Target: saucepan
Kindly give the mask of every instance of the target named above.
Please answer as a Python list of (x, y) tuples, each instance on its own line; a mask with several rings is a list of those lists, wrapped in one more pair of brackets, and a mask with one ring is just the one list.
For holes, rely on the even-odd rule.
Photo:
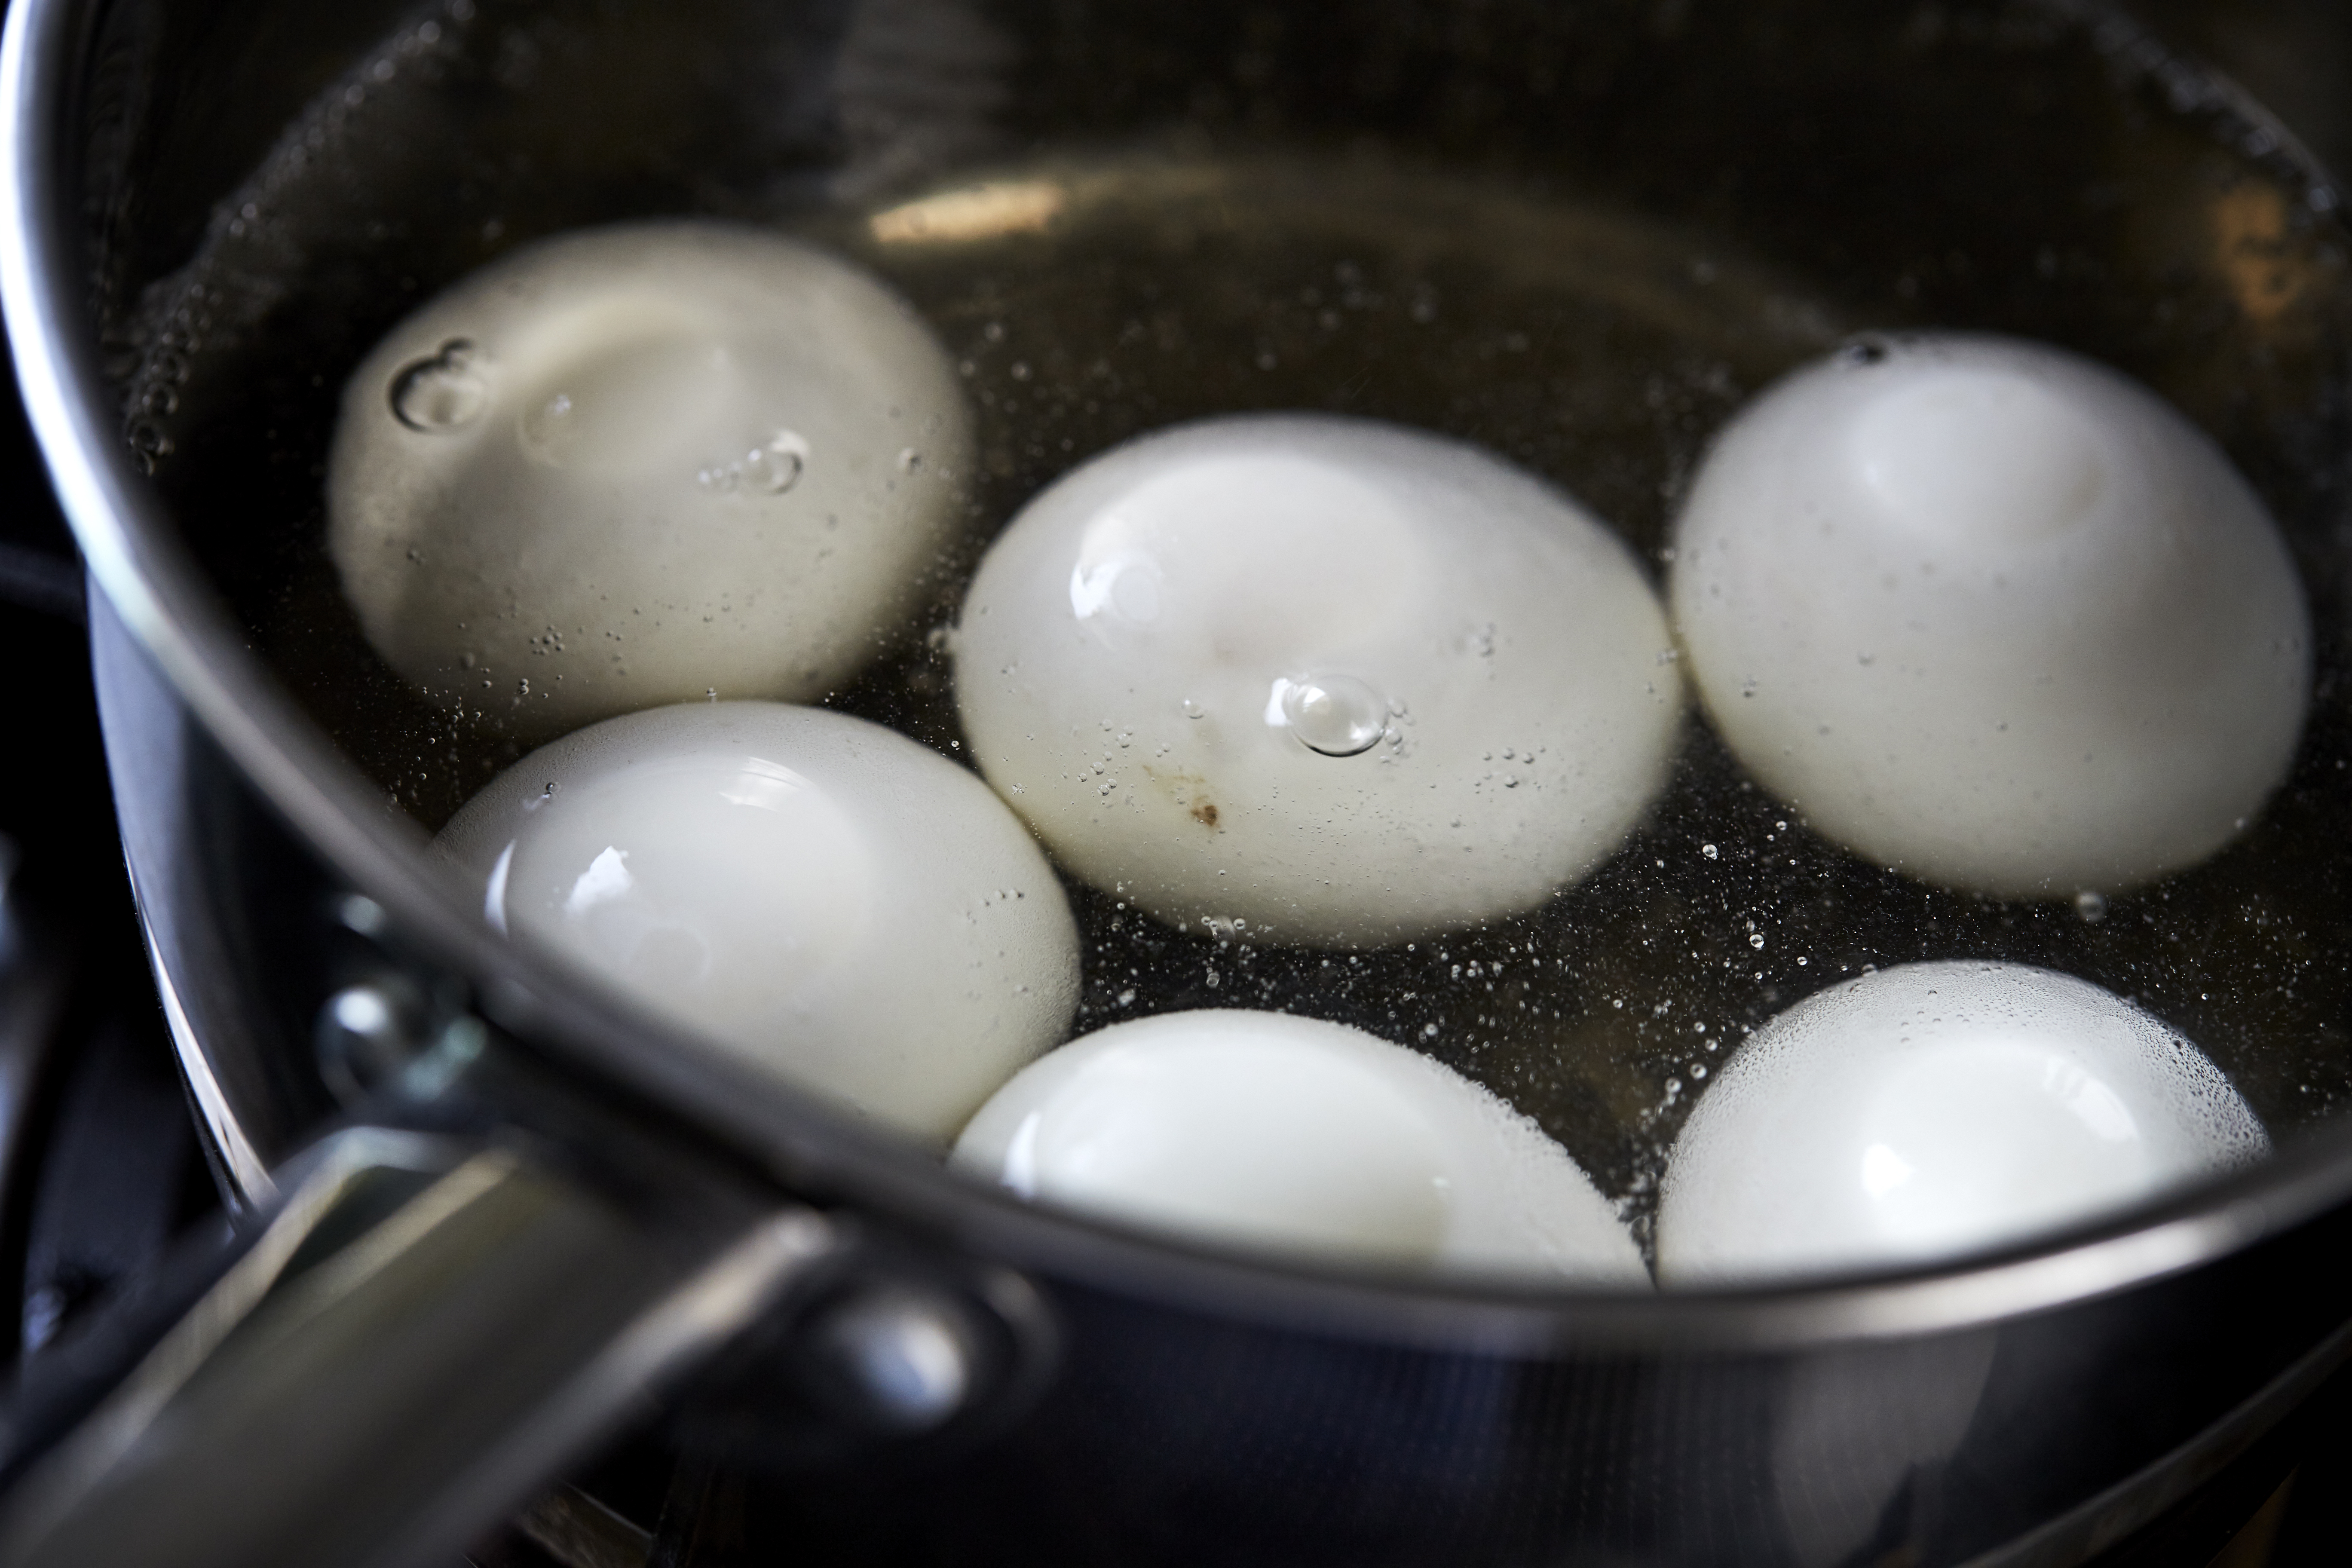
[[(29, 410), (91, 572), (92, 646), (127, 855), (163, 1003), (236, 1231), (25, 1372), (8, 1426), (8, 1552), (21, 1563), (436, 1563), (621, 1433), (726, 1484), (708, 1553), (1150, 1563), (2073, 1563), (2130, 1535), (2258, 1440), (2352, 1350), (2352, 863), (2345, 850), (2352, 291), (2338, 187), (2265, 110), (2116, 10), (2050, 0), (1894, 8), (1827, 0), (1139, 6), (1079, 0), (17, 1), (0, 62), (6, 316)], [(897, 1117), (889, 1090), (778, 1071), (639, 981), (523, 929), (527, 817), (573, 821), (652, 725), (895, 756), (945, 794), (886, 834), (933, 891), (999, 826), (1010, 872), (965, 900), (976, 974), (1025, 942), (1063, 967), (986, 1013), (912, 1026), (926, 1109)], [(2028, 971), (2182, 1069), (2227, 1155), (2034, 1226), (1927, 1250), (1725, 1275), (1674, 1262), (1696, 1142), (1780, 1039), (1935, 966), (1966, 978)], [(2158, 689), (2153, 763), (1998, 805), (1974, 840), (1956, 776), (2034, 723), (2030, 694), (1923, 773), (1906, 728), (1973, 710), (1906, 662), (1906, 610), (1864, 640), (1804, 595), (1835, 584), (1802, 526), (1711, 577), (1709, 518), (1795, 479), (1789, 410), (1922, 374), (1979, 389), (2023, 364), (2076, 403), (1967, 405), (2011, 443), (1976, 461), (1873, 440), (1921, 527), (2048, 481), (2071, 499), (2084, 407), (2158, 431), (2147, 505), (2226, 514), (2253, 553), (2183, 556), (2158, 621), (2077, 640), (2120, 710)], [(1626, 1268), (1549, 1274), (1226, 1236), (1053, 1195), (963, 1120), (1024, 1059), (1069, 1037), (1274, 1013), (1465, 1097), (1574, 1175)], [(530, 402), (511, 458), (434, 470), (528, 366), (626, 321), (735, 324), (774, 310), (830, 377), (787, 426), (719, 429), (604, 577), (599, 521), (515, 544), (561, 469), (573, 519), (635, 517), (626, 455), (709, 413), (656, 376)], [(1155, 473), (1226, 473), (1202, 610), (1235, 647), (1475, 590), (1530, 608), (1432, 634), (1433, 698), (1409, 666), (1282, 666), (1244, 712), (1205, 664), (1134, 710), (1055, 709), (1054, 637), (1192, 615), (1178, 569), (1149, 557)], [(1848, 679), (1922, 683), (1821, 779), (1789, 772), (1831, 724), (1773, 731), (1780, 647), (1821, 631)], [(856, 558), (891, 507), (934, 530), (874, 626), (778, 653), (767, 607)], [(836, 908), (808, 940), (896, 942), (807, 1037), (967, 994), (919, 914)], [(1486, 709), (1536, 641), (1583, 637), (1635, 697), (1600, 741), (1549, 702)], [(816, 541), (778, 576), (723, 561), (691, 592), (667, 575), (772, 503)], [(1462, 765), (1441, 823), (1313, 805), (1429, 760)], [(1291, 492), (1307, 454), (1368, 542), (1248, 521)], [(1270, 792), (1178, 765), (1203, 734), (1287, 749)], [(1507, 542), (1567, 528), (1614, 599), (1546, 598), (1554, 555)], [(1024, 600), (1016, 555), (1071, 517), (1097, 551)], [(1144, 822), (1193, 837), (1139, 872), (1069, 824)], [(2090, 605), (2157, 558), (2127, 545), (2063, 579)], [(2061, 1073), (2077, 1122), (2125, 1140), (2138, 1111)], [(583, 910), (635, 884), (617, 847), (566, 885)], [(2226, 598), (2252, 684), (2207, 690)], [(1260, 896), (1298, 844), (1334, 845), (1306, 889)], [(625, 605), (542, 616), (533, 584), (562, 580)], [(763, 762), (741, 788), (781, 800), (819, 764)], [(2028, 871), (1968, 856), (2030, 818)], [(1916, 1173), (1890, 1143), (1864, 1152), (1874, 1193)], [(1477, 835), (1581, 800), (1552, 837)], [(1971, 1068), (1936, 1104), (1959, 1124), (1986, 1075)], [(499, 337), (516, 300), (559, 326)], [(1709, 618), (1759, 583), (1790, 598)], [(441, 510), (405, 533), (412, 479)], [(1072, 703), (1118, 698), (1082, 663)]]

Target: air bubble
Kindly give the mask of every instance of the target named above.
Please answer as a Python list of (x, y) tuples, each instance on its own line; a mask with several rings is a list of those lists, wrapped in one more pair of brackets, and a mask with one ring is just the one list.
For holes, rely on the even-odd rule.
[(568, 394), (557, 393), (527, 413), (521, 422), (520, 433), (524, 448), (534, 460), (559, 465), (569, 449), (578, 430), (572, 417), (576, 405)]
[(2074, 902), (2076, 911), (2081, 920), (2086, 923), (2095, 924), (2105, 920), (2108, 911), (2108, 902), (2103, 894), (2093, 890), (2082, 890), (2076, 895)]
[(1306, 746), (1322, 755), (1343, 758), (1360, 754), (1376, 744), (1387, 729), (1389, 705), (1386, 698), (1353, 677), (1340, 675), (1276, 680), (1271, 692), (1266, 720), (1270, 725), (1286, 726)]
[(471, 425), (481, 416), (488, 402), (488, 386), (481, 374), (475, 345), (466, 339), (447, 341), (436, 356), (411, 363), (395, 376), (390, 391), (390, 405), (396, 418), (408, 428), (428, 434), (452, 432)]
[(744, 489), (760, 495), (779, 496), (790, 491), (802, 477), (811, 447), (805, 438), (791, 429), (780, 429), (761, 446), (747, 454), (741, 464), (741, 478)]

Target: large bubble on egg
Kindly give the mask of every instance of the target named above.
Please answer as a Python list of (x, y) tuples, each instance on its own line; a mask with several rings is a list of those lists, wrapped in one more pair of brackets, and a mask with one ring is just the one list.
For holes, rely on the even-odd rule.
[(620, 712), (706, 696), (814, 699), (852, 675), (886, 643), (953, 530), (957, 476), (970, 462), (970, 422), (945, 353), (905, 303), (864, 272), (803, 244), (713, 223), (668, 222), (581, 232), (523, 249), (465, 279), (394, 327), (347, 384), (328, 473), (329, 545), (347, 595), (374, 648), (435, 701), (509, 717), (520, 733), (541, 737)]
[(1028, 1198), (1192, 1239), (1261, 1251), (1421, 1269), (1560, 1278), (1647, 1286), (1647, 1274), (1625, 1225), (1566, 1153), (1537, 1127), (1492, 1094), (1430, 1058), (1340, 1025), (1268, 1013), (1207, 1009), (1115, 1025), (1052, 1053), (1014, 1077), (975, 1117), (954, 1146), (953, 1163)]
[(467, 803), (438, 844), (482, 889), (487, 919), (519, 940), (560, 957), (780, 1079), (823, 1094), (877, 1122), (942, 1143), (1012, 1073), (1063, 1038), (1076, 1005), (1078, 973), (1076, 930), (1057, 880), (1024, 827), (974, 775), (915, 742), (866, 721), (815, 710), (765, 703), (709, 703), (659, 709), (599, 723), (533, 752)]
[(1707, 712), (1744, 764), (1821, 831), (1871, 859), (1939, 884), (2000, 896), (2059, 896), (2141, 884), (2208, 858), (2258, 812), (2292, 762), (2311, 687), (2311, 631), (2297, 576), (2275, 525), (2215, 444), (2144, 387), (2055, 348), (1988, 337), (1938, 336), (1875, 344), (1801, 372), (1763, 395), (1722, 433), (1675, 523), (1672, 606)]
[(1816, 994), (1777, 1016), (1739, 1048), (1694, 1109), (1669, 1156), (1655, 1232), (1659, 1279), (1665, 1282), (1748, 1281), (1925, 1262), (2025, 1239), (2126, 1207), (2200, 1177), (2255, 1161), (2269, 1148), (2263, 1125), (2221, 1072), (2188, 1040), (2129, 1003), (2078, 978), (2018, 964), (1951, 962), (1912, 964), (1867, 975)]
[(1076, 875), (1168, 921), (1313, 944), (1377, 944), (1531, 908), (1614, 851), (1667, 776), (1682, 701), (1661, 608), (1628, 549), (1570, 500), (1488, 454), (1436, 437), (1363, 421), (1296, 415), (1222, 418), (1155, 434), (1091, 460), (1034, 500), (985, 558), (960, 616), (955, 674), (962, 723), (987, 775)]

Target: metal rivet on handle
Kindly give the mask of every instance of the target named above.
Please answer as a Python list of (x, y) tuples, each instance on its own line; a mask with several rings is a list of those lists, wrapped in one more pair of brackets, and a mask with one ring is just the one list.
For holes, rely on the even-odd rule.
[(331, 1089), (343, 1099), (354, 1098), (411, 1062), (425, 1047), (415, 1005), (399, 984), (370, 981), (347, 985), (330, 996), (320, 1009), (316, 1027), (316, 1043), (320, 1068)]
[(826, 1310), (809, 1330), (806, 1343), (825, 1365), (839, 1393), (851, 1396), (874, 1424), (910, 1435), (941, 1426), (962, 1408), (973, 1388), (974, 1372), (969, 1331), (958, 1309), (929, 1294), (903, 1289), (879, 1289), (854, 1295)]

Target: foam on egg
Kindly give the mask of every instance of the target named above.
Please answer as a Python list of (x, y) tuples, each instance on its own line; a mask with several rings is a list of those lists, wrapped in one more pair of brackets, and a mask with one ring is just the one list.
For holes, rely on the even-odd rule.
[(1571, 500), (1488, 454), (1449, 439), (1362, 420), (1259, 415), (1207, 421), (1149, 436), (1087, 462), (1032, 500), (985, 558), (960, 616), (955, 668), (960, 714), (984, 773), (1076, 875), (1173, 923), (1318, 945), (1390, 942), (1525, 910), (1578, 879), (1615, 849), (1664, 781), (1678, 728), (1682, 697), (1659, 605), (1627, 547)]
[(1027, 832), (976, 777), (923, 746), (869, 722), (822, 710), (761, 702), (664, 708), (603, 722), (539, 750), (491, 783), (446, 828), (438, 847), (481, 887), (488, 921), (790, 1084), (821, 1093), (877, 1122), (943, 1143), (1013, 1072), (1063, 1038), (1076, 1002), (1076, 930), (1057, 880)]
[(778, 236), (705, 222), (663, 222), (573, 233), (520, 250), (465, 279), (394, 327), (350, 379), (328, 468), (329, 547), (350, 602), (376, 651), (436, 702), (509, 716), (521, 733), (544, 736), (623, 711), (707, 695), (812, 700), (855, 673), (888, 638), (953, 530), (956, 475), (969, 464), (970, 422), (945, 353), (901, 300), (851, 264)]
[(1205, 1009), (1117, 1024), (1054, 1052), (1024, 1070), (987, 1102), (956, 1142), (952, 1163), (1034, 1200), (1209, 1243), (1411, 1268), (1526, 1275), (1646, 1286), (1649, 1278), (1623, 1222), (1559, 1146), (1499, 1099), (1433, 1060), (1344, 1026), (1276, 1014)]
[(2015, 963), (1923, 963), (1868, 974), (1813, 995), (1773, 1019), (1738, 1049), (1693, 1110), (1668, 1159), (1655, 1234), (1659, 1279), (1669, 1284), (1759, 1280), (1925, 1262), (2025, 1239), (2129, 1206), (2202, 1176), (2253, 1162), (2269, 1148), (2263, 1127), (2222, 1074), (2187, 1039), (2129, 1003), (2078, 978)]
[(1872, 344), (1800, 372), (1758, 399), (1720, 436), (1675, 523), (1672, 606), (1708, 713), (1744, 764), (1823, 833), (1874, 860), (1943, 885), (2001, 896), (2059, 896), (2141, 884), (2208, 858), (2258, 812), (2292, 762), (2310, 690), (2311, 637), (2298, 578), (2274, 523), (2213, 442), (2142, 385), (2063, 350), (2000, 338), (1943, 335)]

